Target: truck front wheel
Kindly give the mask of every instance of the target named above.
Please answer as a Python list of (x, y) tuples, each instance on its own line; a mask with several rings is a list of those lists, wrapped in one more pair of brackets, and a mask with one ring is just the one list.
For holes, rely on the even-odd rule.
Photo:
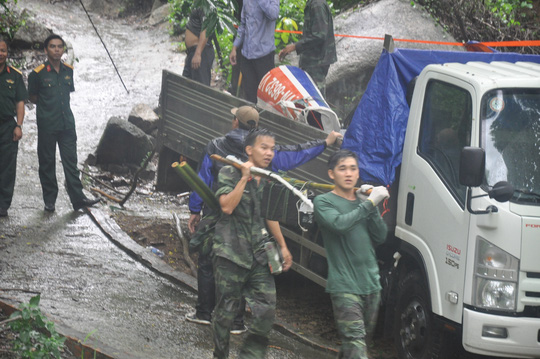
[(395, 322), (395, 332), (394, 336), (399, 359), (423, 359), (440, 358), (439, 353), (435, 353), (437, 345), (435, 345), (436, 333), (433, 322), (427, 286), (423, 277), (419, 271), (414, 271), (407, 274), (401, 282), (399, 286)]

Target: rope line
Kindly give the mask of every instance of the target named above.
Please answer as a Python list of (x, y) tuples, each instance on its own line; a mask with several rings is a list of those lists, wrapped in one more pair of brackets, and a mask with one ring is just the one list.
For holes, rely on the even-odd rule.
[[(540, 46), (540, 40), (519, 40), (515, 41), (509, 41), (487, 42), (479, 42), (476, 44), (480, 44), (491, 47), (531, 47)], [(407, 39), (403, 39), (393, 38), (394, 42), (404, 42), (413, 43), (430, 44), (450, 46), (465, 46), (468, 45), (463, 43), (457, 42), (451, 42), (431, 41), (425, 40)], [(355, 35), (339, 34), (335, 34), (334, 37), (341, 37), (372, 40), (377, 40), (384, 41), (384, 37), (376, 37)], [(276, 29), (275, 31), (279, 33), (289, 33), (302, 35), (304, 33), (301, 31), (296, 31), (282, 30)]]

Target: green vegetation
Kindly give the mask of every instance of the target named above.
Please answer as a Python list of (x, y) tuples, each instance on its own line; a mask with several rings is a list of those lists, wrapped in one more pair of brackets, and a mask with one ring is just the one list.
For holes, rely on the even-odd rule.
[[(540, 13), (540, 1), (532, 0), (457, 0), (452, 2), (435, 0), (411, 0), (411, 6), (421, 5), (429, 12), (435, 21), (439, 24), (457, 40), (462, 42), (475, 41), (494, 41), (537, 40), (540, 33), (538, 17)], [(507, 51), (536, 54), (540, 53), (540, 47), (505, 48), (497, 47), (497, 51)]]
[(14, 341), (14, 350), (21, 355), (22, 358), (60, 358), (60, 352), (63, 348), (65, 339), (56, 332), (54, 322), (48, 321), (39, 308), (40, 296), (38, 295), (31, 298), (29, 303), (24, 303), (19, 306), (20, 311), (14, 312), (9, 319), (16, 319), (9, 323), (11, 329), (18, 335)]
[[(98, 330), (95, 329), (88, 333), (84, 340), (82, 344), (86, 344), (87, 340)], [(85, 357), (85, 351), (84, 346), (81, 351), (81, 359), (84, 359)], [(94, 353), (93, 358), (96, 359), (97, 355), (97, 353), (94, 349), (93, 351)]]
[(521, 25), (520, 20), (525, 19), (531, 14), (530, 10), (534, 9), (533, 8), (532, 0), (486, 0), (485, 4), (491, 12), (501, 19), (503, 22), (509, 26), (516, 25)]
[(209, 33), (214, 33), (221, 34), (225, 31), (233, 34), (237, 33), (234, 27), (236, 20), (234, 15), (237, 10), (237, 2), (234, 0), (169, 0), (171, 7), (171, 13), (168, 19), (172, 25), (175, 34), (181, 33), (185, 30), (185, 26), (188, 20), (191, 11), (195, 8), (202, 8), (206, 16), (202, 27)]
[[(276, 23), (276, 29), (290, 31), (302, 31), (304, 20), (304, 11), (306, 0), (285, 0), (280, 2), (280, 15), (278, 20)], [(275, 32), (275, 44), (278, 51), (284, 47), (289, 43), (298, 41), (300, 35), (284, 32)]]
[(0, 35), (9, 40), (13, 38), (16, 32), (20, 27), (25, 25), (25, 19), (18, 15), (13, 9), (16, 4), (17, 4), (17, 0), (0, 0)]

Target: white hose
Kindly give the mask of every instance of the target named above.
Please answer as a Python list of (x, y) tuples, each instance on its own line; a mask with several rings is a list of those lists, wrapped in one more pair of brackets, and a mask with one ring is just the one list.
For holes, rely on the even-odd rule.
[[(290, 190), (297, 196), (313, 211), (313, 204), (311, 200), (300, 191), (285, 180), (277, 174), (271, 171), (253, 166), (250, 170), (252, 174), (261, 175), (269, 177), (281, 183)], [(231, 155), (229, 155), (225, 158), (239, 164), (244, 164), (239, 159)]]

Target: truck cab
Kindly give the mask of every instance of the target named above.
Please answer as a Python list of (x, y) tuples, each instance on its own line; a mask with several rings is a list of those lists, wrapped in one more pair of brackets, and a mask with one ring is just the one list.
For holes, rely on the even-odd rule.
[(395, 336), (400, 358), (419, 358), (444, 357), (444, 335), (439, 329), (450, 331), (460, 337), (465, 350), (478, 354), (517, 358), (540, 358), (540, 209), (540, 65), (532, 62), (474, 62), (428, 65), (417, 78), (412, 99), (404, 142), (398, 193), (395, 235), (400, 241), (398, 268), (399, 282), (396, 287)]

